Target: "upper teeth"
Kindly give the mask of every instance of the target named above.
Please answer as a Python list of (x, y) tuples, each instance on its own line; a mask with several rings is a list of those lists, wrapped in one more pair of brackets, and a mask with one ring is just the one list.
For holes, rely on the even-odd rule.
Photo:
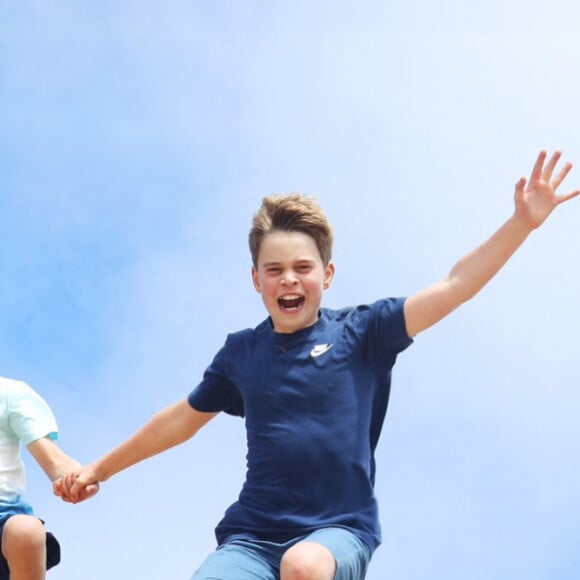
[(288, 300), (292, 300), (299, 299), (300, 297), (300, 295), (293, 294), (291, 295), (285, 295), (281, 297), (281, 299)]

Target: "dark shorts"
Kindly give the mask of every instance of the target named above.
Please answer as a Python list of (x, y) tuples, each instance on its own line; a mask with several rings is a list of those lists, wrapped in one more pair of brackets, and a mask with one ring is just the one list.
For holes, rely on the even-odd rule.
[[(46, 568), (47, 570), (57, 565), (60, 561), (61, 555), (59, 542), (51, 532), (46, 532), (46, 547), (47, 557)], [(9, 570), (7, 562), (1, 550), (0, 551), (0, 580), (9, 580)], [(1, 539), (4, 527), (9, 518), (4, 518), (0, 523), (0, 541)]]

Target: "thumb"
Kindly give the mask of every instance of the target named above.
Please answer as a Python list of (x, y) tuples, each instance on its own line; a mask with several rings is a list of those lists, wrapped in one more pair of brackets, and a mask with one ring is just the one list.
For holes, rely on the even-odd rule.
[(87, 498), (94, 496), (98, 492), (100, 487), (98, 483), (88, 484), (84, 489), (84, 497)]

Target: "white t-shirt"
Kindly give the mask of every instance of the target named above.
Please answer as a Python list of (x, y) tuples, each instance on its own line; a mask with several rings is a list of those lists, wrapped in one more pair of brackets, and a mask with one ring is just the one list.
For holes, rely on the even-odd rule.
[(7, 503), (18, 502), (26, 486), (26, 476), (23, 462), (20, 454), (21, 444), (25, 446), (43, 437), (58, 438), (58, 427), (54, 416), (50, 408), (43, 398), (24, 382), (0, 377), (0, 503)]

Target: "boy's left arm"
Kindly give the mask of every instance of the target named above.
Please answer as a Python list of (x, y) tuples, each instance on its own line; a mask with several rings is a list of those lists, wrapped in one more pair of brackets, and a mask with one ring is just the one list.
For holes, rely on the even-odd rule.
[[(43, 437), (29, 444), (27, 447), (31, 454), (49, 478), (53, 483), (53, 488), (56, 492), (60, 477), (68, 473), (79, 471), (82, 466), (79, 462), (64, 453), (54, 441), (47, 437)], [(83, 499), (86, 499), (96, 494), (99, 488), (97, 483), (87, 487), (84, 491)]]
[(580, 189), (564, 195), (557, 195), (556, 191), (572, 168), (572, 163), (566, 163), (560, 172), (553, 176), (555, 168), (561, 156), (561, 152), (555, 152), (546, 164), (546, 152), (542, 151), (539, 155), (532, 171), (529, 182), (523, 177), (517, 182), (515, 190), (515, 210), (513, 215), (483, 244), (462, 258), (453, 268), (447, 277), (440, 281), (411, 296), (406, 300), (404, 308), (406, 328), (409, 336), (413, 336), (435, 324), (463, 303), (475, 296), (495, 275), (522, 244), (533, 230), (539, 227), (558, 205), (579, 195)]

